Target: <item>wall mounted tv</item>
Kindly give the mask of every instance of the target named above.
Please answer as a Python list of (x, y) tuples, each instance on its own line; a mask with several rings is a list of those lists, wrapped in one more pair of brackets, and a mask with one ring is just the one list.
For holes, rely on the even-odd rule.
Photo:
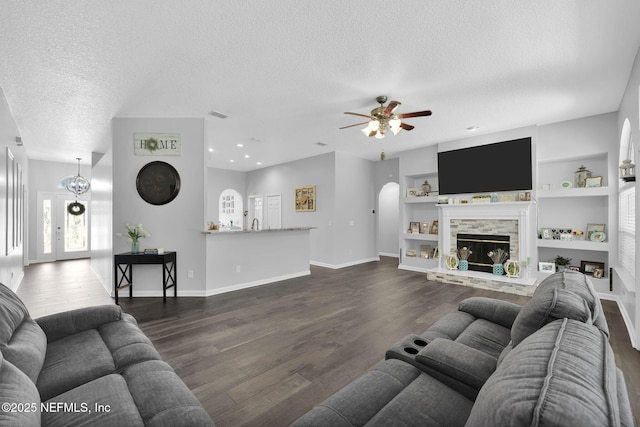
[(438, 152), (438, 168), (439, 194), (443, 195), (473, 193), (528, 190), (532, 190), (532, 166), (531, 137), (442, 152)]

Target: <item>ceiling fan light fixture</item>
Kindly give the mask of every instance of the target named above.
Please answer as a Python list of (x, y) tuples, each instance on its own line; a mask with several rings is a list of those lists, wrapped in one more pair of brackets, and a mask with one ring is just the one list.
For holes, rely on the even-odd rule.
[(383, 132), (379, 131), (377, 132), (376, 132), (374, 136), (375, 136), (375, 138), (379, 139), (383, 139), (385, 135), (384, 134)]
[(400, 132), (401, 128), (401, 120), (399, 119), (395, 116), (388, 121), (388, 123), (389, 127), (393, 134), (396, 135)]

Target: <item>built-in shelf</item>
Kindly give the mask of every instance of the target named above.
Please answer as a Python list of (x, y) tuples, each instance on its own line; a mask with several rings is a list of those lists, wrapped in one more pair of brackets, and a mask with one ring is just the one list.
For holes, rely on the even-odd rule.
[(563, 240), (541, 239), (537, 239), (537, 246), (540, 248), (552, 248), (571, 249), (593, 251), (610, 251), (610, 244), (608, 241), (602, 242), (594, 242), (586, 240), (581, 241), (577, 240)]
[(405, 197), (404, 200), (405, 203), (436, 203), (438, 200), (438, 196), (418, 196), (416, 197)]
[(538, 199), (545, 198), (555, 198), (578, 197), (591, 197), (608, 196), (610, 193), (610, 189), (606, 186), (601, 187), (583, 188), (572, 188), (548, 190), (542, 190), (538, 191), (537, 196)]
[(420, 240), (429, 241), (438, 241), (438, 234), (433, 234), (419, 233), (421, 234), (413, 233), (404, 233), (403, 236), (404, 239)]

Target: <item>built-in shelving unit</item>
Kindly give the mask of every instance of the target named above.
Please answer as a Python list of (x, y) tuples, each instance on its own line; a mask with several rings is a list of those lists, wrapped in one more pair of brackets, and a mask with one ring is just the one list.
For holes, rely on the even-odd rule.
[[(565, 240), (543, 239), (540, 234), (537, 240), (538, 260), (550, 262), (558, 255), (571, 259), (571, 265), (580, 267), (582, 261), (605, 263), (604, 274), (601, 279), (594, 278), (594, 282), (601, 282), (601, 287), (609, 280), (610, 254), (612, 247), (609, 239), (610, 233), (615, 227), (611, 204), (614, 193), (609, 181), (608, 153), (538, 161), (538, 185), (537, 192), (539, 233), (543, 228), (559, 229), (585, 232), (584, 240)], [(574, 188), (574, 173), (582, 164), (591, 171), (593, 176), (602, 176), (602, 186), (587, 188)], [(607, 237), (603, 242), (590, 241), (586, 233), (588, 224), (604, 224)], [(571, 184), (569, 188), (563, 188), (562, 182)]]
[[(431, 191), (437, 191), (438, 187), (437, 173), (428, 173), (424, 174), (404, 176), (401, 197), (400, 268), (417, 271), (423, 271), (438, 266), (437, 259), (432, 258), (433, 251), (438, 245), (438, 234), (431, 233), (433, 222), (438, 219), (438, 212), (436, 208), (438, 196), (415, 196), (407, 197), (408, 189), (421, 189), (422, 184), (426, 181), (431, 185)], [(416, 222), (420, 224), (420, 233), (409, 233), (410, 222)], [(423, 229), (423, 223), (428, 223), (428, 230)], [(429, 258), (424, 258), (426, 253)]]

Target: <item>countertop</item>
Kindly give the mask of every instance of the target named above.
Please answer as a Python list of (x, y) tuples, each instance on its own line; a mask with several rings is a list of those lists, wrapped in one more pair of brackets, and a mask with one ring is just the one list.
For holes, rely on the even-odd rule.
[(243, 230), (209, 230), (202, 232), (205, 234), (212, 234), (210, 235), (219, 234), (234, 234), (238, 233), (242, 234), (249, 233), (265, 233), (276, 232), (297, 231), (301, 231), (314, 229), (316, 227), (287, 227), (289, 228), (269, 229), (253, 230), (249, 229)]

